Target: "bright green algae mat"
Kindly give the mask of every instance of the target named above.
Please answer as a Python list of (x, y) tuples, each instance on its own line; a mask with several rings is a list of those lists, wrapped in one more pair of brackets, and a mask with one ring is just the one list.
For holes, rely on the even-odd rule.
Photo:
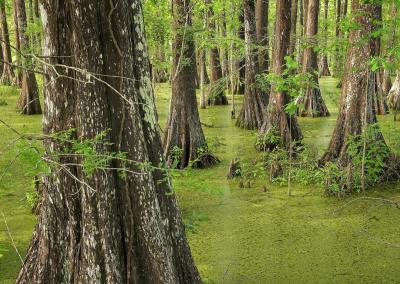
[[(397, 207), (383, 202), (382, 199), (400, 197), (400, 185), (391, 185), (369, 190), (366, 197), (355, 195), (342, 200), (326, 197), (318, 187), (293, 185), (293, 197), (287, 197), (287, 188), (269, 184), (262, 180), (253, 181), (251, 189), (239, 189), (237, 183), (226, 179), (229, 162), (234, 156), (248, 162), (260, 155), (254, 150), (255, 132), (238, 129), (230, 118), (231, 106), (214, 106), (200, 111), (202, 122), (213, 127), (203, 127), (210, 146), (223, 162), (210, 169), (179, 172), (173, 181), (187, 229), (187, 234), (196, 263), (205, 283), (366, 283), (397, 282), (400, 277), (398, 266), (400, 259), (400, 212)], [(24, 254), (35, 224), (35, 217), (31, 215), (24, 199), (25, 192), (31, 187), (31, 179), (24, 176), (24, 166), (19, 162), (10, 167), (12, 175), (6, 177), (0, 185), (0, 283), (12, 283), (21, 263), (12, 245), (2, 214), (4, 212), (10, 232), (20, 253)], [(322, 92), (333, 116), (326, 118), (301, 118), (300, 123), (306, 143), (318, 147), (321, 153), (328, 143), (336, 121), (339, 90), (335, 88), (336, 80), (324, 77), (321, 81)], [(22, 132), (39, 133), (41, 129), (41, 116), (27, 117), (18, 115), (15, 111), (15, 103), (18, 92), (12, 88), (0, 87), (0, 99), (7, 102), (8, 106), (0, 106), (0, 118), (5, 120)], [(400, 122), (394, 124), (392, 114), (379, 118), (387, 142), (394, 148), (399, 149)], [(157, 104), (161, 128), (164, 128), (169, 105), (170, 89), (167, 85), (156, 86)], [(15, 150), (3, 152), (4, 148), (15, 135), (0, 125), (0, 168), (4, 169), (5, 164), (17, 154)], [(267, 193), (262, 191), (264, 184), (268, 189)]]

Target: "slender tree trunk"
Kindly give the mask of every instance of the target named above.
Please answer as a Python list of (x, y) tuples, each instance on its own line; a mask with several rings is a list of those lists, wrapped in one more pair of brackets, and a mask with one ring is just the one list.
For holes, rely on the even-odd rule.
[[(22, 71), (22, 88), (20, 96), (18, 102), (18, 107), (21, 111), (22, 114), (31, 115), (38, 114), (42, 113), (39, 97), (39, 92), (35, 75), (35, 73), (30, 70), (34, 68), (32, 60), (29, 57), (25, 56), (20, 60), (24, 69)], [(27, 25), (27, 21), (25, 9), (25, 4), (24, 0), (16, 0), (17, 7), (18, 23), (19, 31), (18, 31), (20, 47), (20, 51), (24, 54), (29, 53), (30, 47), (29, 39), (26, 35)]]
[(1, 33), (2, 43), (1, 43), (3, 54), (3, 61), (4, 59), (5, 63), (3, 66), (3, 70), (1, 79), (1, 83), (7, 85), (11, 85), (14, 81), (14, 70), (12, 66), (12, 60), (10, 40), (9, 33), (8, 25), (6, 15), (5, 4), (4, 2), (0, 4), (0, 13), (1, 29)]
[(393, 110), (394, 114), (394, 121), (397, 121), (397, 115), (399, 111), (400, 113), (400, 72), (397, 72), (397, 74), (393, 84), (389, 92), (388, 97), (388, 103), (389, 107)]
[(196, 71), (195, 47), (192, 33), (182, 32), (192, 27), (191, 12), (192, 7), (189, 0), (173, 0), (174, 32), (173, 49), (173, 66), (172, 95), (168, 120), (163, 142), (164, 148), (164, 154), (168, 163), (172, 164), (176, 163), (178, 168), (184, 168), (193, 162), (192, 167), (206, 167), (215, 164), (218, 160), (207, 153), (201, 154), (207, 152), (207, 145), (200, 121), (197, 105), (195, 79)]
[[(329, 5), (329, 0), (324, 0), (324, 37), (323, 35), (324, 41), (324, 47), (326, 50), (328, 43), (328, 25)], [(331, 76), (331, 73), (329, 69), (328, 58), (328, 57), (325, 50), (321, 56), (319, 71), (319, 75), (322, 76)]]
[(40, 16), (39, 7), (39, 0), (33, 0), (34, 13), (37, 18), (41, 17)]
[(305, 24), (305, 18), (306, 20), (305, 13), (306, 13), (305, 6), (307, 0), (298, 0), (299, 2), (299, 18), (300, 32), (300, 36), (297, 40), (298, 43), (297, 58), (298, 65), (301, 66), (303, 61), (303, 40)]
[[(173, 195), (164, 170), (141, 168), (137, 164), (149, 163), (157, 168), (163, 160), (152, 89), (140, 2), (124, 0), (107, 2), (94, 0), (57, 2), (48, 0), (42, 0), (46, 41), (45, 54), (51, 64), (64, 64), (84, 71), (73, 71), (57, 67), (58, 72), (69, 77), (58, 77), (52, 69), (48, 67), (45, 86), (46, 104), (44, 132), (50, 136), (63, 131), (79, 141), (87, 141), (110, 129), (103, 138), (105, 143), (96, 143), (96, 155), (108, 155), (112, 152), (123, 151), (130, 162), (123, 163), (114, 158), (107, 162), (106, 169), (97, 169), (90, 175), (86, 174), (81, 165), (83, 157), (74, 154), (70, 144), (57, 139), (45, 139), (46, 154), (44, 158), (51, 161), (51, 174), (44, 178), (43, 203), (36, 228), (22, 268), (17, 279), (17, 283), (200, 283), (201, 279), (196, 269), (185, 237), (183, 224)], [(106, 84), (97, 80), (94, 74), (108, 74), (101, 78)], [(122, 168), (129, 170), (123, 175), (112, 168)], [(76, 51), (73, 57), (69, 56), (72, 50)], [(122, 78), (135, 78), (134, 82)]]
[(318, 32), (319, 0), (308, 0), (307, 9), (307, 17), (305, 29), (305, 35), (307, 46), (304, 50), (303, 61), (303, 73), (305, 74), (309, 73), (312, 77), (311, 86), (304, 90), (304, 96), (300, 98), (299, 103), (304, 104), (304, 109), (299, 109), (298, 111), (299, 115), (316, 117), (321, 116), (328, 116), (329, 112), (322, 97), (319, 86), (318, 71), (318, 58), (317, 53), (314, 48), (318, 45), (318, 41), (316, 37)]
[[(20, 52), (19, 54), (20, 48), (20, 38), (19, 33), (20, 35), (20, 29), (18, 21), (18, 13), (17, 0), (13, 0), (13, 12), (14, 28), (15, 48), (17, 52), (16, 53), (16, 63), (18, 66), (22, 66), (21, 57)], [(16, 76), (15, 81), (17, 86), (22, 86), (22, 68), (17, 68), (16, 71)]]
[[(229, 55), (228, 57), (229, 49), (226, 43), (224, 43), (223, 47), (219, 50), (221, 50), (222, 66), (222, 75), (226, 84), (226, 90), (230, 90), (230, 80), (227, 78), (230, 78), (229, 69)], [(227, 37), (227, 28), (226, 17), (225, 8), (222, 13), (221, 34), (224, 39), (228, 38)]]
[(243, 1), (245, 24), (245, 35), (246, 49), (245, 53), (246, 57), (245, 62), (245, 93), (243, 106), (236, 123), (236, 126), (247, 129), (259, 129), (263, 123), (264, 115), (264, 103), (260, 92), (256, 86), (255, 78), (257, 73), (259, 72), (259, 56), (257, 47), (255, 45), (257, 42), (255, 8), (255, 0), (245, 0)]
[[(352, 0), (352, 7), (355, 23), (361, 28), (350, 31), (350, 48), (347, 54), (346, 59), (345, 74), (343, 84), (339, 113), (334, 132), (327, 150), (321, 159), (322, 164), (331, 161), (336, 161), (341, 168), (347, 168), (351, 163), (347, 150), (347, 142), (350, 136), (363, 133), (366, 127), (377, 122), (373, 102), (375, 94), (375, 74), (370, 70), (369, 63), (370, 59), (376, 56), (376, 43), (375, 39), (368, 36), (376, 31), (377, 27), (375, 19), (378, 15), (381, 8), (379, 4), (363, 4), (358, 0)], [(383, 140), (382, 134), (378, 133), (376, 139)], [(369, 38), (368, 42), (364, 38)]]
[(289, 53), (290, 55), (294, 55), (297, 39), (297, 20), (298, 4), (299, 0), (293, 0), (292, 0), (291, 7), (291, 36), (290, 40)]
[[(290, 115), (285, 112), (285, 107), (291, 100), (290, 96), (285, 92), (279, 92), (273, 84), (266, 117), (260, 131), (260, 137), (265, 137), (269, 134), (278, 136), (280, 141), (279, 143), (263, 140), (259, 148), (261, 150), (272, 150), (279, 145), (287, 149), (291, 148), (292, 142), (302, 140), (302, 135), (296, 117)], [(275, 37), (272, 58), (273, 73), (277, 75), (282, 75), (285, 67), (285, 58), (288, 54), (290, 39), (291, 0), (278, 0), (276, 10), (276, 24), (275, 35), (281, 35)]]
[(211, 36), (210, 40), (213, 45), (210, 50), (210, 67), (211, 71), (210, 82), (210, 89), (209, 87), (210, 92), (208, 96), (208, 101), (209, 105), (227, 105), (228, 101), (224, 91), (226, 86), (222, 79), (222, 69), (219, 50), (216, 41), (215, 43), (215, 38), (214, 34), (216, 33), (216, 29), (213, 9), (211, 5), (209, 5), (209, 11), (208, 9), (209, 14), (208, 21), (209, 26), (208, 27), (211, 32)]
[(256, 31), (257, 43), (259, 46), (258, 60), (259, 64), (259, 73), (268, 71), (269, 58), (268, 49), (268, 12), (269, 0), (256, 0), (255, 14), (256, 24)]
[[(256, 33), (258, 48), (258, 66), (259, 68), (258, 73), (264, 73), (268, 72), (269, 66), (269, 48), (268, 25), (268, 18), (269, 0), (256, 0), (255, 14), (256, 22)], [(269, 96), (268, 92), (266, 91), (259, 90), (262, 99), (265, 106), (268, 104)]]
[[(236, 68), (238, 71), (238, 82), (236, 86), (235, 94), (244, 94), (245, 86), (245, 58), (243, 58), (236, 63), (237, 67)], [(245, 42), (245, 34), (244, 15), (244, 11), (240, 11), (242, 12), (239, 15), (239, 21), (240, 25), (238, 33), (239, 39)]]
[(200, 108), (202, 109), (206, 109), (207, 105), (206, 90), (206, 86), (205, 80), (206, 82), (205, 75), (205, 70), (204, 72), (206, 55), (204, 49), (202, 49), (201, 48), (199, 57), (200, 63), (200, 93), (201, 91), (200, 98)]
[[(386, 101), (386, 94), (384, 94), (382, 84), (382, 80), (383, 70), (379, 69), (374, 72), (374, 90), (375, 94), (374, 99), (374, 107), (377, 115), (384, 115), (388, 113), (388, 107)], [(377, 57), (381, 55), (382, 45), (381, 43), (382, 41), (380, 36), (374, 38), (373, 43), (374, 43), (373, 47), (375, 48), (374, 55), (375, 53)], [(374, 21), (376, 21), (377, 29), (382, 29), (382, 7), (383, 6), (379, 5), (379, 10), (378, 8), (375, 15)]]
[[(342, 62), (341, 57), (342, 57), (341, 53), (341, 49), (338, 43), (340, 41), (341, 37), (341, 32), (340, 23), (342, 15), (341, 16), (341, 11), (342, 7), (341, 0), (336, 0), (336, 9), (335, 30), (335, 35), (337, 43), (336, 42), (334, 61), (334, 65), (333, 76), (337, 78), (341, 78), (342, 74), (342, 70), (341, 66)], [(340, 86), (341, 88), (341, 84), (339, 84)]]

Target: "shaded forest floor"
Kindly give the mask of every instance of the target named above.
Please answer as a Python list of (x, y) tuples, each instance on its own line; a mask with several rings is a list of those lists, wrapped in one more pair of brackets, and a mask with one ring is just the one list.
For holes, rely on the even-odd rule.
[[(212, 127), (204, 127), (210, 148), (223, 162), (217, 166), (206, 170), (191, 170), (175, 173), (174, 184), (187, 229), (187, 233), (195, 260), (205, 282), (212, 283), (301, 283), (314, 282), (318, 279), (318, 283), (348, 283), (361, 282), (366, 283), (397, 282), (400, 277), (400, 272), (397, 267), (400, 260), (400, 212), (397, 207), (386, 203), (379, 199), (400, 197), (400, 186), (396, 184), (369, 190), (366, 197), (354, 195), (341, 200), (325, 197), (319, 186), (293, 186), (293, 196), (288, 198), (286, 185), (270, 184), (262, 178), (254, 180), (251, 188), (239, 189), (237, 181), (227, 181), (226, 176), (229, 163), (232, 158), (238, 157), (244, 162), (250, 163), (258, 154), (254, 149), (255, 132), (238, 129), (234, 126), (235, 121), (230, 119), (231, 106), (216, 106), (200, 111), (202, 122)], [(31, 215), (25, 199), (25, 194), (32, 186), (31, 179), (26, 176), (23, 163), (17, 161), (0, 183), (0, 283), (12, 283), (21, 263), (10, 239), (10, 233), (20, 253), (24, 253), (30, 239), (36, 218)], [(339, 91), (335, 86), (337, 82), (330, 78), (323, 78), (321, 82), (323, 94), (332, 116), (327, 118), (301, 118), (300, 123), (307, 144), (316, 146), (321, 154), (328, 143), (336, 120)], [(0, 118), (5, 120), (22, 132), (39, 133), (41, 129), (41, 116), (24, 117), (17, 114), (14, 107), (18, 93), (14, 88), (0, 87), (0, 101), (5, 100), (9, 105), (0, 107)], [(378, 118), (387, 142), (395, 150), (399, 150), (400, 122), (394, 123), (392, 115)], [(0, 130), (0, 176), (7, 162), (16, 155), (17, 150), (3, 150), (15, 135), (1, 125)], [(164, 84), (156, 88), (160, 126), (164, 128), (169, 105), (170, 88)], [(269, 188), (266, 193), (261, 189), (265, 185)]]

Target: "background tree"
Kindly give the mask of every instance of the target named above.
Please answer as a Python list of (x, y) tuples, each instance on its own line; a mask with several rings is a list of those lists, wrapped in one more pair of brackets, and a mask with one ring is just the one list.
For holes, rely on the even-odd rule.
[(30, 45), (28, 37), (26, 33), (27, 29), (27, 20), (25, 8), (25, 0), (16, 0), (16, 5), (18, 21), (18, 31), (20, 47), (19, 51), (24, 55), (21, 60), (23, 66), (22, 75), (22, 87), (20, 97), (18, 101), (18, 107), (21, 111), (21, 113), (29, 115), (38, 114), (42, 113), (39, 97), (39, 91), (35, 75), (36, 74), (32, 71), (33, 67), (33, 63), (32, 59), (28, 55), (30, 49)]
[[(13, 0), (13, 14), (14, 30), (15, 48), (17, 52), (16, 53), (16, 63), (18, 66), (22, 66), (21, 58), (21, 54), (17, 51), (20, 51), (21, 47), (20, 38), (20, 29), (18, 19), (18, 13), (17, 0)], [(16, 85), (21, 87), (22, 85), (22, 69), (17, 67), (16, 71), (16, 75), (15, 79)]]
[(193, 35), (190, 30), (192, 23), (192, 7), (189, 0), (174, 0), (173, 5), (173, 13), (174, 21), (173, 28), (174, 32), (173, 51), (173, 64), (172, 95), (167, 125), (163, 140), (164, 150), (164, 154), (169, 164), (177, 163), (178, 168), (186, 168), (192, 161), (194, 167), (205, 167), (210, 166), (216, 163), (217, 159), (209, 154), (207, 145), (200, 121), (198, 110), (196, 95), (196, 86), (195, 82), (196, 70), (195, 45), (194, 46)]
[(6, 13), (5, 5), (5, 1), (0, 1), (0, 10), (1, 32), (1, 37), (2, 41), (1, 45), (3, 53), (3, 59), (5, 63), (3, 65), (3, 70), (1, 78), (1, 83), (7, 85), (13, 84), (15, 74), (12, 65), (12, 57), (9, 32)]
[[(53, 139), (45, 139), (46, 158), (51, 164), (51, 173), (44, 178), (42, 207), (36, 228), (22, 268), (16, 283), (201, 283), (200, 277), (195, 267), (185, 238), (183, 225), (175, 199), (164, 171), (158, 169), (140, 168), (140, 164), (147, 163), (156, 168), (163, 159), (150, 76), (140, 1), (100, 2), (96, 0), (55, 2), (43, 0), (43, 10), (45, 17), (45, 54), (50, 65), (61, 64), (69, 68), (55, 67), (60, 76), (50, 67), (46, 69), (45, 85), (46, 105), (44, 124), (45, 135), (53, 135)], [(75, 153), (71, 143), (66, 143), (56, 134), (64, 131), (62, 137), (86, 141), (91, 141), (101, 133), (106, 133), (93, 146), (97, 155), (109, 155), (114, 152), (125, 151), (127, 162), (123, 163), (111, 157), (104, 165), (105, 169), (95, 169), (89, 174), (81, 167), (87, 157)], [(112, 168), (129, 169), (123, 176)], [(75, 56), (69, 56), (72, 50), (76, 50)], [(108, 75), (97, 79), (96, 74)]]
[[(324, 48), (327, 49), (328, 43), (328, 25), (329, 17), (328, 19), (329, 11), (329, 0), (324, 0), (324, 16), (323, 29), (324, 35), (322, 36), (324, 41)], [(324, 50), (320, 58), (319, 75), (322, 76), (331, 76), (331, 73), (329, 68), (327, 52), (328, 51)]]
[(318, 44), (317, 36), (318, 28), (319, 0), (307, 0), (307, 11), (306, 15), (307, 19), (305, 22), (305, 37), (307, 45), (304, 50), (303, 61), (303, 74), (310, 74), (312, 77), (311, 84), (304, 90), (304, 94), (300, 99), (300, 103), (304, 104), (304, 108), (299, 110), (299, 114), (303, 116), (328, 116), (329, 112), (322, 97), (319, 85), (318, 74), (318, 56), (315, 49)]
[[(236, 68), (238, 71), (238, 76), (235, 90), (235, 94), (244, 94), (245, 88), (245, 56), (242, 56), (236, 63)], [(238, 37), (244, 44), (245, 40), (245, 25), (244, 12), (243, 7), (239, 13), (239, 22)]]
[(257, 43), (255, 8), (255, 0), (243, 0), (245, 28), (245, 40), (246, 44), (245, 51), (245, 93), (243, 106), (236, 123), (237, 126), (247, 129), (259, 129), (263, 122), (265, 110), (264, 110), (265, 106), (259, 90), (256, 86), (256, 75), (259, 71), (259, 55), (256, 43)]
[[(302, 137), (301, 131), (298, 125), (297, 119), (294, 115), (289, 115), (285, 110), (286, 105), (291, 101), (291, 98), (287, 92), (279, 90), (273, 82), (266, 117), (260, 131), (260, 136), (264, 137), (270, 134), (280, 138), (279, 144), (288, 150), (291, 146), (293, 141), (300, 141)], [(291, 0), (278, 0), (276, 7), (276, 20), (275, 37), (272, 55), (272, 73), (278, 76), (283, 75), (285, 68), (285, 57), (287, 57), (290, 43), (291, 9)], [(263, 149), (272, 149), (277, 146), (275, 141), (271, 143), (268, 141), (264, 141)]]
[(227, 105), (228, 101), (225, 92), (225, 84), (222, 78), (222, 67), (221, 63), (220, 54), (215, 37), (216, 32), (215, 17), (212, 5), (212, 2), (208, 2), (208, 27), (210, 34), (210, 38), (209, 38), (211, 46), (210, 51), (210, 89), (209, 87), (210, 92), (208, 97), (209, 105)]

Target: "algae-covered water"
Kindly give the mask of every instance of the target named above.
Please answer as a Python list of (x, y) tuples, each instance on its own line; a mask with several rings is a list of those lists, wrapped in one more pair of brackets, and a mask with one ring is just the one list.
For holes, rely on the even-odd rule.
[[(199, 112), (204, 123), (214, 127), (203, 127), (210, 146), (222, 161), (218, 166), (204, 170), (191, 170), (177, 173), (173, 181), (187, 229), (187, 236), (198, 268), (205, 282), (212, 283), (393, 283), (400, 281), (400, 272), (398, 265), (400, 258), (400, 211), (395, 205), (385, 202), (386, 198), (400, 201), (400, 186), (396, 184), (369, 190), (366, 196), (356, 195), (341, 200), (325, 197), (319, 187), (293, 185), (292, 196), (288, 198), (286, 186), (273, 185), (262, 179), (253, 180), (251, 188), (240, 189), (236, 181), (228, 181), (226, 177), (229, 161), (236, 156), (246, 163), (260, 155), (254, 150), (255, 132), (237, 129), (230, 117), (230, 106), (215, 106)], [(7, 176), (0, 186), (0, 283), (13, 282), (18, 271), (20, 261), (10, 239), (10, 234), (22, 255), (28, 244), (36, 219), (30, 214), (23, 197), (30, 184), (30, 179), (24, 176), (22, 164), (17, 164), (11, 167), (12, 176)], [(322, 91), (333, 116), (319, 119), (301, 118), (300, 122), (306, 143), (316, 146), (322, 152), (327, 145), (336, 120), (339, 93), (332, 78), (323, 78)], [(30, 132), (40, 132), (40, 117), (22, 118), (14, 113), (15, 92), (1, 88), (0, 98), (9, 102), (9, 106), (0, 106), (0, 117), (14, 124), (18, 129)], [(379, 117), (387, 141), (393, 148), (400, 149), (396, 133), (400, 133), (400, 124), (392, 122), (393, 116)], [(170, 90), (168, 86), (163, 85), (156, 88), (160, 125), (164, 127), (168, 109)], [(0, 150), (13, 136), (6, 128), (0, 125)], [(12, 158), (13, 153), (0, 152), (0, 166), (4, 168), (5, 160)], [(1, 215), (3, 211), (7, 222), (8, 230)], [(267, 187), (267, 193), (262, 190), (263, 186)]]

